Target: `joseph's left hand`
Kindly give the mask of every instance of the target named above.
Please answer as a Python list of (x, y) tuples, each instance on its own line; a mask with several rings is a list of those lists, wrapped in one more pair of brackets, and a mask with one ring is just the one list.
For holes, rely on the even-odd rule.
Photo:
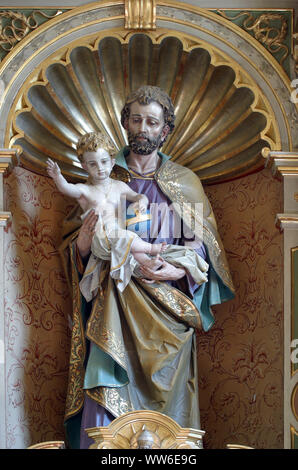
[(153, 283), (156, 281), (173, 281), (181, 279), (185, 276), (186, 272), (183, 268), (178, 268), (167, 262), (163, 261), (161, 268), (155, 271), (145, 266), (140, 266), (140, 269), (144, 278), (142, 278), (142, 281), (148, 283)]

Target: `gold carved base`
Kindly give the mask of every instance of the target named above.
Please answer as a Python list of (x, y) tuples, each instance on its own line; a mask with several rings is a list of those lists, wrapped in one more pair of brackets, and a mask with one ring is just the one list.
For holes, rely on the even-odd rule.
[(95, 441), (89, 448), (92, 449), (203, 449), (203, 441), (202, 441), (205, 431), (188, 428), (182, 428), (172, 419), (160, 413), (147, 410), (141, 410), (139, 411), (129, 412), (116, 419), (107, 427), (96, 427), (86, 429), (87, 435)]

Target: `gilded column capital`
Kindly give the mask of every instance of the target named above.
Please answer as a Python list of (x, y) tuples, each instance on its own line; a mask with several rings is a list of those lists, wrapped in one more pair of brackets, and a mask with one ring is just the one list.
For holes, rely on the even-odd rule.
[(3, 178), (6, 173), (10, 171), (18, 164), (18, 160), (19, 150), (17, 149), (5, 149), (1, 148), (0, 151), (0, 192), (1, 190), (0, 198), (0, 227), (6, 227), (11, 218), (11, 213), (9, 212), (3, 211)]
[(0, 149), (0, 173), (4, 174), (5, 173), (9, 170), (13, 169), (18, 163), (18, 158), (20, 151), (17, 149)]
[(298, 176), (298, 152), (292, 152), (272, 151), (268, 148), (263, 148), (262, 153), (263, 156), (266, 160), (266, 166), (272, 169), (273, 175), (279, 177), (292, 175), (290, 176)]
[(281, 231), (285, 229), (293, 229), (298, 230), (298, 213), (283, 213), (281, 214), (277, 214), (276, 217), (276, 225)]
[(125, 29), (144, 30), (156, 30), (156, 0), (125, 0)]
[(4, 212), (0, 211), (0, 227), (6, 227), (8, 223), (11, 219), (12, 216), (10, 212)]

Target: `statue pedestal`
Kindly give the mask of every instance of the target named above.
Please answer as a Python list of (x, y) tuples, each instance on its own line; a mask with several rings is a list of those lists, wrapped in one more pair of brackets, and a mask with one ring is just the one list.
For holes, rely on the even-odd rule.
[(160, 413), (148, 410), (138, 410), (133, 412), (128, 412), (111, 422), (109, 426), (103, 427), (97, 427), (86, 429), (87, 435), (95, 441), (89, 448), (92, 449), (196, 449), (203, 449), (203, 441), (204, 431), (188, 428), (182, 428), (171, 418)]

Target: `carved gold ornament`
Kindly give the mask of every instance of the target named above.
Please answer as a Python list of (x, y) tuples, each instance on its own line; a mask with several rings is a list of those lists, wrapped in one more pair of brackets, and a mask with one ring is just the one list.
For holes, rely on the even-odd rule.
[[(241, 17), (246, 16), (242, 26), (247, 31), (251, 31), (259, 42), (265, 45), (272, 54), (276, 54), (277, 52), (284, 51), (280, 62), (282, 65), (289, 54), (289, 48), (284, 42), (287, 35), (288, 27), (287, 21), (283, 15), (279, 13), (264, 13), (256, 18), (249, 12), (242, 12), (232, 17), (228, 16), (223, 10), (217, 10), (218, 13), (225, 18), (231, 20), (235, 20)], [(278, 21), (281, 27), (276, 27), (269, 24), (272, 21)]]
[(40, 10), (34, 11), (29, 15), (27, 16), (23, 13), (16, 11), (8, 10), (6, 11), (0, 11), (0, 46), (3, 51), (8, 52), (19, 42), (31, 31), (35, 29), (39, 26), (38, 16), (40, 16), (49, 19), (53, 18), (61, 14), (63, 12), (61, 10), (57, 10), (52, 16)]
[(125, 29), (143, 29), (145, 30), (156, 29), (156, 0), (125, 0)]
[(95, 441), (89, 448), (92, 449), (203, 449), (203, 438), (205, 431), (180, 427), (172, 418), (160, 413), (148, 410), (136, 410), (138, 411), (129, 412), (112, 421), (109, 426), (91, 428), (86, 429), (87, 435)]

